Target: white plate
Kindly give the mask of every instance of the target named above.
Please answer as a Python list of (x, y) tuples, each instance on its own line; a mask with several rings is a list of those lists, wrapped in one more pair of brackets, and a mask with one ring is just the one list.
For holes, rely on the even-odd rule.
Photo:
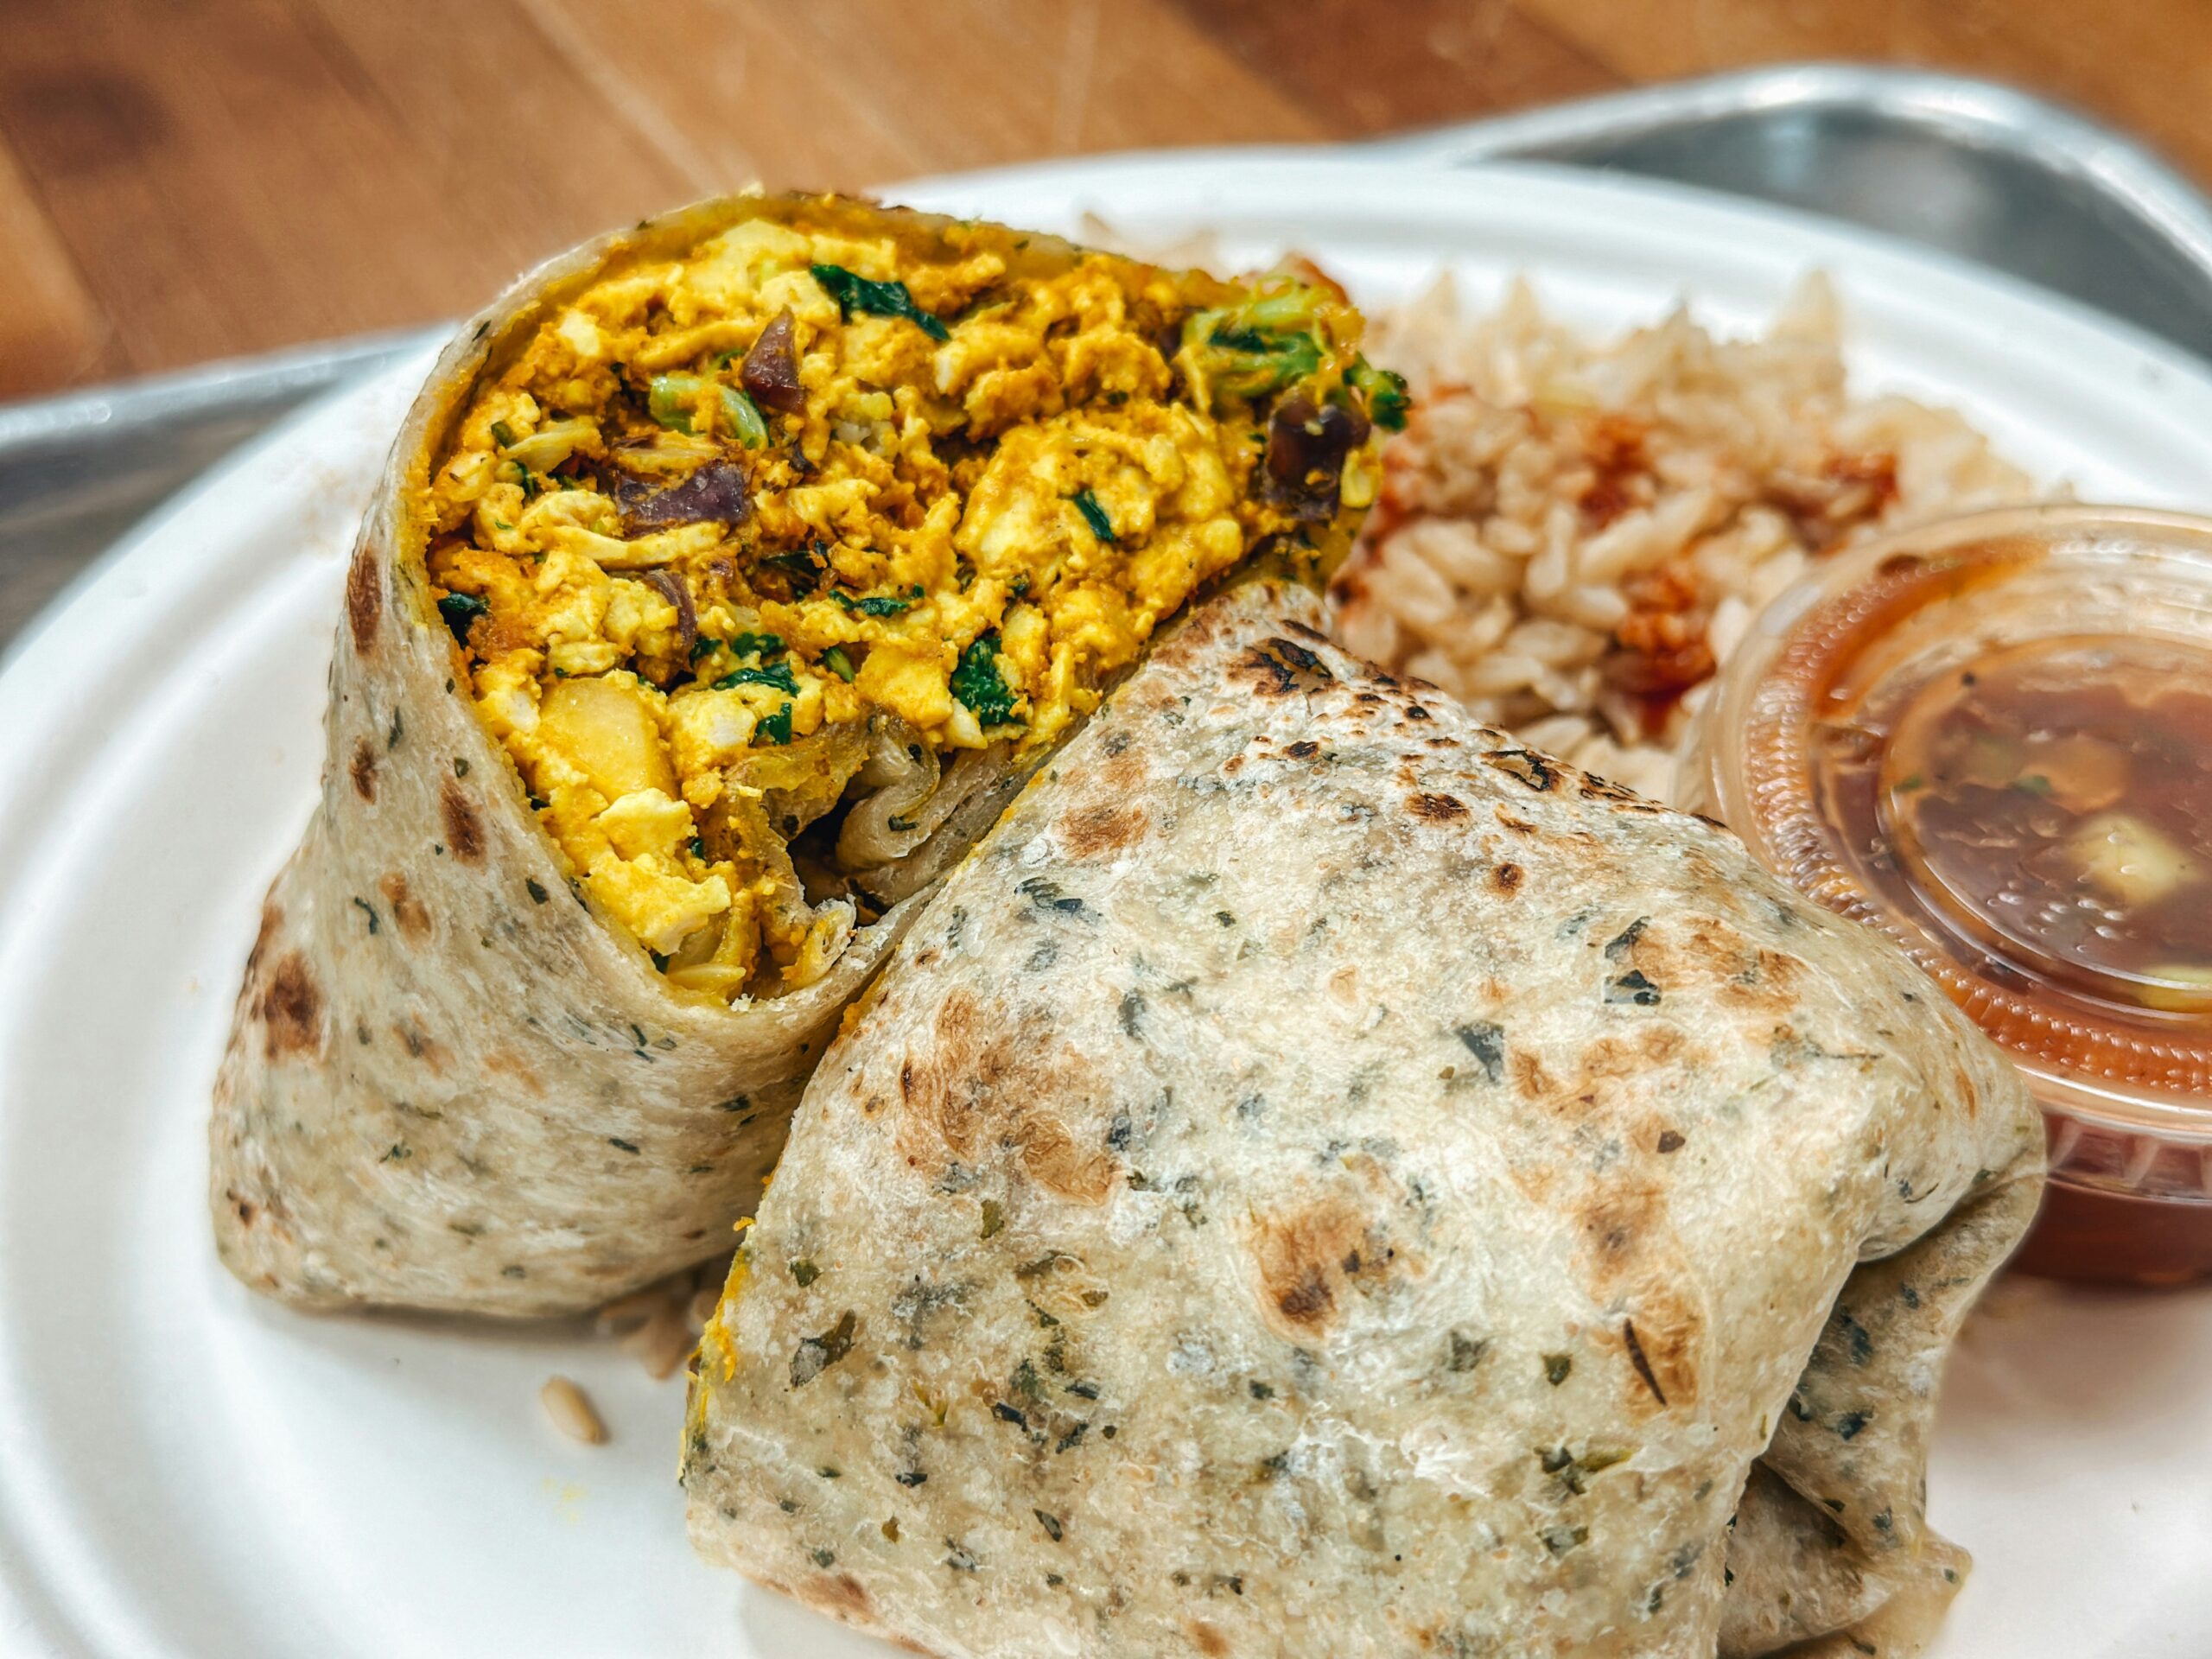
[[(214, 1262), (202, 1210), (205, 1100), (262, 890), (308, 815), (320, 760), (323, 678), (351, 524), (421, 365), (328, 401), (208, 480), (115, 555), (0, 674), (0, 1652), (79, 1656), (385, 1656), (889, 1655), (690, 1559), (673, 1477), (682, 1394), (574, 1327), (493, 1332), (442, 1322), (296, 1317), (243, 1293)], [(1832, 271), (1846, 299), (1860, 380), (1960, 406), (2018, 459), (2094, 498), (2212, 505), (2212, 378), (2172, 352), (2077, 308), (1859, 234), (1684, 192), (1530, 168), (1444, 175), (1316, 156), (1215, 155), (1102, 162), (936, 182), (897, 193), (918, 202), (1067, 230), (1086, 207), (1146, 238), (1214, 226), (1231, 257), (1311, 251), (1374, 302), (1405, 292), (1442, 260), (1483, 295), (1524, 267), (1560, 310), (1597, 325), (1651, 318), (1682, 294), (1721, 324), (1756, 326), (1805, 268)], [(1949, 1659), (2202, 1654), (2212, 1609), (2212, 1295), (2095, 1296), (2015, 1282), (1975, 1321), (1953, 1367), (1932, 1471), (1934, 1517), (1980, 1557), (1942, 1646)], [(598, 1449), (562, 1441), (538, 1413), (536, 1389), (556, 1369), (586, 1384), (613, 1431)]]

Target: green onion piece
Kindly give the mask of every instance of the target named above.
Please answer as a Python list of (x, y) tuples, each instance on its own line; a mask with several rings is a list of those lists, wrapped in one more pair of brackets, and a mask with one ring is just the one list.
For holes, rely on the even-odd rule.
[(1405, 378), (1395, 372), (1373, 366), (1362, 355), (1346, 376), (1347, 383), (1365, 399), (1370, 416), (1376, 426), (1389, 432), (1402, 429), (1406, 423), (1410, 402)]
[(821, 659), (823, 665), (848, 683), (854, 682), (855, 671), (847, 654), (842, 647), (833, 645), (824, 652)]
[(672, 373), (655, 376), (649, 385), (648, 407), (652, 418), (660, 425), (688, 435), (693, 431), (692, 410), (705, 383), (693, 375)]
[(496, 443), (503, 448), (512, 448), (519, 441), (510, 424), (502, 420), (491, 423), (490, 431)]
[(767, 444), (769, 435), (765, 420), (750, 397), (742, 391), (725, 385), (717, 387), (727, 423), (731, 432), (745, 448), (759, 448)]
[(1312, 328), (1317, 321), (1317, 312), (1326, 297), (1322, 289), (1303, 283), (1282, 292), (1246, 301), (1237, 308), (1240, 319), (1247, 327), (1283, 334), (1300, 332)]
[(1112, 546), (1116, 541), (1116, 532), (1110, 518), (1090, 489), (1087, 487), (1077, 493), (1072, 499), (1093, 534), (1103, 543)]

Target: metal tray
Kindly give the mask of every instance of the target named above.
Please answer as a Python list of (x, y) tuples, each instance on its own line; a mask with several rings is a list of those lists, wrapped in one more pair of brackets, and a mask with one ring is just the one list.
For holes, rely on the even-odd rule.
[[(2212, 202), (2141, 145), (2050, 102), (1981, 80), (1867, 67), (1814, 64), (1782, 67), (1659, 86), (1370, 143), (1370, 151), (1446, 164), (1534, 158), (1662, 178), (1820, 212), (1977, 260), (2106, 309), (2212, 359)], [(309, 398), (365, 376), (442, 336), (435, 327), (312, 346), (0, 408), (0, 645), (122, 531), (223, 454)]]

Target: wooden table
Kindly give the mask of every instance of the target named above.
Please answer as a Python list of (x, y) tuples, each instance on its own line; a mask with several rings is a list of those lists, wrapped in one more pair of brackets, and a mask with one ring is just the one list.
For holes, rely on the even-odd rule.
[(0, 0), (0, 397), (438, 317), (470, 308), (523, 264), (604, 226), (746, 181), (846, 187), (1047, 156), (1141, 146), (1340, 138), (1448, 121), (1667, 78), (1789, 58), (1854, 56), (2001, 76), (2074, 102), (2152, 140), (2200, 179), (2212, 179), (2212, 10), (2205, 0), (2129, 0), (2086, 10), (2075, 0)]

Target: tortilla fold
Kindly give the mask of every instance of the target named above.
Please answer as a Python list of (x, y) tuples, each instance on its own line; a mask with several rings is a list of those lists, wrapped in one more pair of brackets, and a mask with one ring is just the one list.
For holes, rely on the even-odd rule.
[(1897, 950), (1784, 887), (1728, 834), (1554, 761), (1328, 645), (1306, 594), (1254, 582), (1192, 613), (957, 871), (899, 946), (859, 1026), (823, 1061), (702, 1344), (683, 1466), (694, 1541), (704, 1554), (844, 1620), (941, 1656), (1512, 1656), (1912, 1655), (1926, 1643), (1967, 1565), (1924, 1521), (1925, 1446), (1943, 1356), (1973, 1297), (2022, 1234), (2040, 1193), (2044, 1132), (2019, 1077)]

